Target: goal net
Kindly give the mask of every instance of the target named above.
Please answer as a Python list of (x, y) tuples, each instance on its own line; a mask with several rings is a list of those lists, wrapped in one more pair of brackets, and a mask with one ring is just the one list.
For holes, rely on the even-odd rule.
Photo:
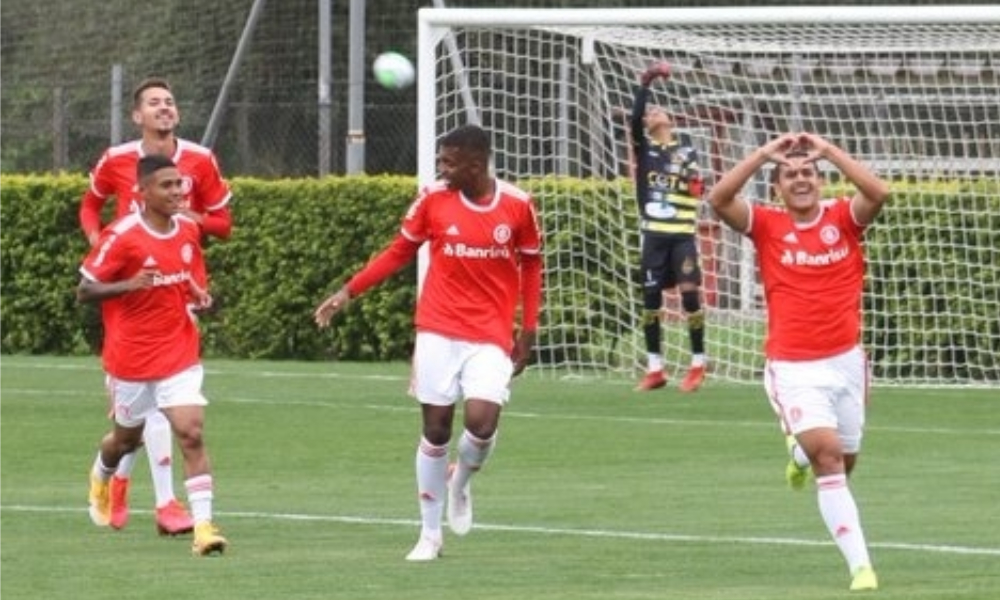
[[(699, 152), (708, 185), (743, 156), (781, 132), (807, 130), (829, 138), (893, 183), (894, 198), (867, 236), (869, 267), (866, 283), (864, 341), (880, 383), (919, 385), (995, 385), (1000, 383), (1000, 233), (1000, 7), (916, 7), (900, 8), (582, 9), (422, 9), (419, 16), (418, 173), (424, 182), (435, 177), (435, 141), (452, 127), (478, 121), (493, 135), (495, 173), (535, 193), (547, 238), (545, 304), (534, 369), (558, 375), (634, 377), (646, 360), (640, 325), (641, 291), (635, 276), (639, 258), (638, 217), (629, 170), (626, 117), (639, 73), (654, 61), (669, 61), (673, 77), (653, 84), (654, 101), (672, 112), (678, 130)], [(721, 226), (705, 205), (699, 229), (709, 359), (714, 378), (742, 382), (756, 380), (763, 365), (764, 305), (752, 248), (742, 237)], [(672, 372), (685, 368), (689, 357), (687, 333), (676, 292), (667, 289), (663, 322), (664, 355)], [(765, 172), (742, 191), (753, 202), (770, 202)], [(853, 192), (830, 165), (822, 163), (833, 196)]]

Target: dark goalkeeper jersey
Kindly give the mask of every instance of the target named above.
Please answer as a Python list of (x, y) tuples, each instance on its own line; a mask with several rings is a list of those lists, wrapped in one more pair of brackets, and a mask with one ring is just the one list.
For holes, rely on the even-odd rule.
[(697, 223), (697, 210), (701, 188), (701, 179), (697, 152), (693, 147), (682, 145), (674, 137), (667, 145), (652, 141), (646, 134), (643, 121), (650, 92), (647, 87), (636, 86), (631, 117), (631, 136), (635, 166), (636, 197), (641, 220), (640, 227), (644, 233), (667, 235), (695, 235)]

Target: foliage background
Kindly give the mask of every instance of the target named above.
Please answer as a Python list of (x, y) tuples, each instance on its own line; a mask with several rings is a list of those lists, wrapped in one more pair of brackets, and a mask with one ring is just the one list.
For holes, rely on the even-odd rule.
[[(315, 304), (391, 240), (416, 189), (414, 177), (365, 176), (273, 181), (238, 178), (232, 182), (239, 202), (235, 232), (228, 242), (211, 244), (207, 250), (217, 308), (203, 320), (206, 355), (235, 358), (375, 360), (408, 360), (412, 340), (411, 314), (415, 295), (415, 268), (409, 267), (370, 292), (335, 321), (330, 332), (318, 332), (311, 318)], [(865, 336), (880, 376), (1000, 382), (1000, 206), (1000, 192), (994, 185), (945, 182), (912, 184), (896, 183), (894, 197), (867, 236), (869, 267)], [(97, 338), (96, 311), (76, 304), (73, 292), (86, 246), (77, 226), (78, 199), (87, 182), (82, 176), (3, 176), (0, 272), (0, 353), (77, 354), (88, 353)], [(535, 196), (546, 240), (546, 262), (562, 268), (548, 270), (538, 359), (547, 363), (587, 362), (616, 341), (602, 323), (628, 322), (640, 309), (623, 301), (613, 273), (628, 273), (635, 258), (609, 253), (599, 241), (612, 216), (602, 206), (608, 194), (618, 189), (616, 182), (542, 179), (522, 183)], [(581, 231), (561, 225), (563, 198), (574, 198), (574, 208), (587, 229)], [(974, 210), (957, 212), (949, 209), (959, 202), (975, 202)]]

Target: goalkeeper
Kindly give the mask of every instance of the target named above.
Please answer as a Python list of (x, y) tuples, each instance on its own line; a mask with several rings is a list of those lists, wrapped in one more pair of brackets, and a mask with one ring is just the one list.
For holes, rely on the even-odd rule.
[(695, 148), (680, 143), (674, 132), (672, 119), (662, 107), (648, 106), (650, 86), (655, 79), (669, 77), (669, 65), (662, 63), (651, 66), (641, 76), (641, 84), (635, 88), (629, 127), (637, 203), (640, 218), (643, 307), (642, 323), (647, 355), (647, 372), (636, 387), (636, 391), (647, 391), (666, 386), (667, 378), (661, 347), (662, 341), (661, 319), (664, 289), (678, 287), (686, 319), (692, 356), (690, 369), (678, 388), (684, 392), (696, 391), (704, 381), (706, 364), (704, 334), (705, 319), (701, 304), (701, 272), (696, 242), (697, 215), (703, 184)]

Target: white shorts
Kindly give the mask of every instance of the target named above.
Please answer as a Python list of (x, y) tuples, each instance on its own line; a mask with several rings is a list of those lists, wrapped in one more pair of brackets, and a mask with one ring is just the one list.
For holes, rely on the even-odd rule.
[(412, 367), (410, 394), (423, 404), (446, 406), (455, 404), (459, 399), (480, 399), (503, 405), (509, 400), (509, 386), (513, 371), (513, 364), (508, 354), (496, 345), (455, 340), (427, 332), (417, 332)]
[(159, 409), (181, 406), (199, 405), (204, 406), (208, 403), (201, 391), (204, 374), (203, 366), (199, 364), (164, 379), (145, 381), (132, 381), (120, 379), (107, 375), (106, 382), (113, 406), (115, 422), (124, 427), (136, 427), (142, 424), (149, 415)]
[(860, 346), (838, 355), (820, 360), (798, 361), (768, 360), (766, 364), (764, 382), (770, 404), (781, 421), (784, 432), (794, 434), (818, 428), (836, 429), (845, 453), (857, 453), (860, 449), (869, 389), (870, 373), (866, 355)]

